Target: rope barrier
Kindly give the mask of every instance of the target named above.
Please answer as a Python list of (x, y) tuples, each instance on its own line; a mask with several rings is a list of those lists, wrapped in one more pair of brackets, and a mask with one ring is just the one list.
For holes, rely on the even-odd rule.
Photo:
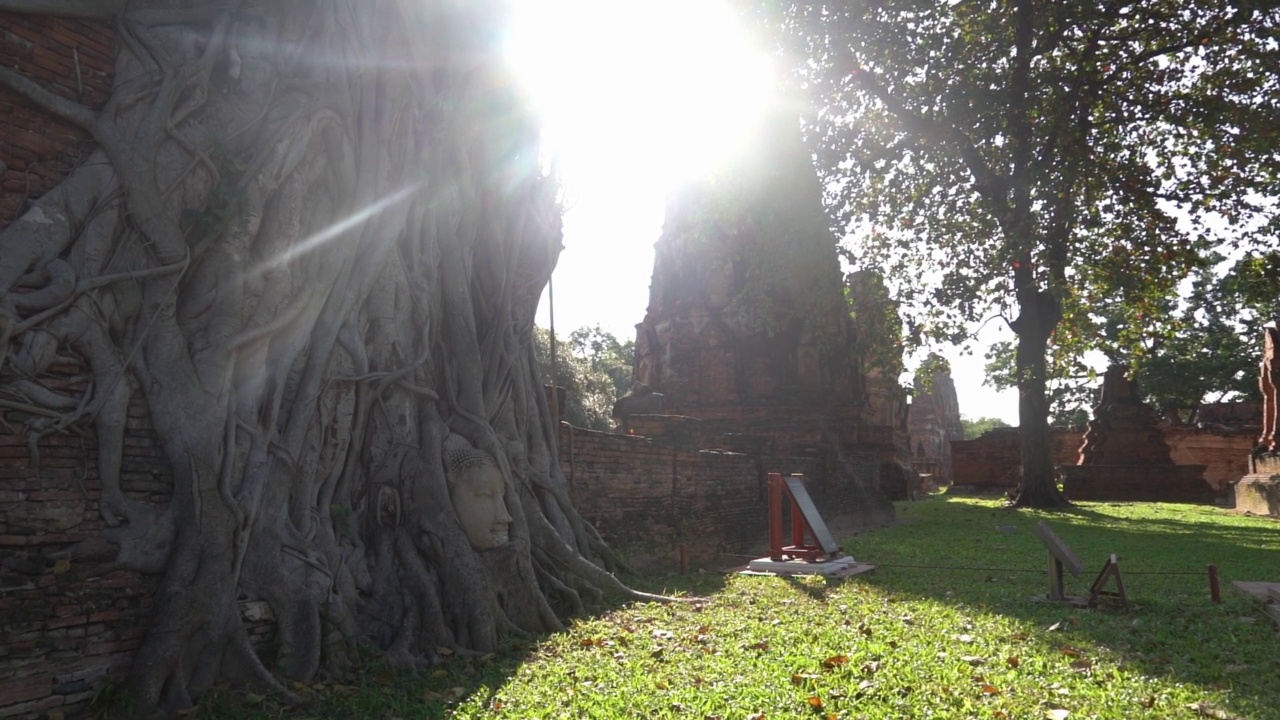
[[(1042, 569), (1007, 568), (997, 567), (945, 566), (875, 562), (876, 567), (888, 567), (922, 569), (943, 570), (958, 570), (992, 572), (1014, 572), (1044, 574), (1046, 570)], [(1184, 571), (1135, 571), (1125, 569), (1124, 575), (1156, 575), (1179, 576), (1203, 576), (1203, 571), (1196, 572)], [(721, 552), (720, 556), (756, 559), (759, 556), (736, 553), (729, 553)]]

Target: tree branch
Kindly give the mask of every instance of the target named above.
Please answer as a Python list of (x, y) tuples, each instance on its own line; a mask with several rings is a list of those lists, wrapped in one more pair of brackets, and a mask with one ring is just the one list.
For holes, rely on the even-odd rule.
[(1004, 216), (1008, 211), (1008, 182), (986, 164), (974, 142), (959, 128), (912, 111), (864, 69), (859, 69), (854, 75), (854, 81), (877, 99), (902, 122), (905, 130), (923, 140), (946, 140), (955, 145), (965, 165), (974, 178), (975, 186), (980, 196), (990, 204), (996, 217)]
[(0, 84), (10, 89), (45, 110), (92, 133), (96, 117), (94, 113), (84, 106), (50, 92), (31, 80), (8, 68), (0, 67)]

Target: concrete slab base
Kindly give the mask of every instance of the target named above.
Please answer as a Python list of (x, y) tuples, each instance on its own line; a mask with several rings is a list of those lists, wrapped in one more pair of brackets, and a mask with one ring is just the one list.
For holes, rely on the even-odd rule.
[(1265, 608), (1267, 613), (1277, 625), (1280, 625), (1280, 582), (1246, 581), (1233, 581), (1233, 585), (1238, 589), (1247, 594), (1266, 603)]
[(1280, 593), (1280, 582), (1246, 581), (1233, 581), (1232, 585), (1243, 592), (1258, 599), (1265, 601), (1269, 599), (1269, 595), (1276, 593)]
[(840, 578), (852, 576), (871, 571), (876, 566), (856, 561), (848, 555), (822, 562), (809, 562), (801, 560), (790, 560), (776, 561), (766, 557), (752, 560), (741, 574), (802, 576), (815, 575)]

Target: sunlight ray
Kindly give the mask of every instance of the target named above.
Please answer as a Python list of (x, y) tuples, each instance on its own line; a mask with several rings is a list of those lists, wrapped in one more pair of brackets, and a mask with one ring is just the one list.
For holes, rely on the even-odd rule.
[(315, 250), (395, 204), (404, 200), (421, 187), (422, 183), (414, 183), (408, 186), (389, 194), (365, 207), (337, 221), (281, 253), (258, 264), (250, 270), (249, 277), (256, 277), (266, 272), (286, 265), (298, 257)]

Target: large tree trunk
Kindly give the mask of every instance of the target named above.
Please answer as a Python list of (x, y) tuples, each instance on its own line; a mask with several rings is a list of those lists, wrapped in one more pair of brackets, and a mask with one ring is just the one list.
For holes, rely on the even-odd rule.
[[(305, 0), (199, 5), (134, 1), (116, 23), (122, 35), (114, 95), (102, 112), (90, 112), (3, 68), (0, 81), (32, 102), (89, 130), (101, 149), (0, 236), (0, 382), (36, 382), (62, 346), (76, 352), (94, 375), (84, 403), (49, 394), (46, 410), (66, 415), (42, 432), (91, 423), (98, 435), (103, 514), (121, 566), (164, 574), (153, 621), (129, 679), (143, 707), (177, 707), (220, 678), (284, 690), (253, 652), (237, 604), (243, 598), (269, 602), (279, 625), (280, 655), (266, 663), (293, 680), (342, 667), (358, 638), (370, 638), (399, 662), (430, 662), (438, 646), (487, 652), (503, 634), (547, 631), (606, 591), (630, 593), (608, 573), (612, 556), (569, 502), (531, 342), (534, 310), (562, 245), (555, 183), (540, 170), (538, 133), (504, 68), (499, 46), (505, 2)], [(127, 403), (135, 388), (144, 394), (176, 480), (172, 502), (160, 507), (129, 496), (118, 483)], [(476, 463), (499, 475), (496, 541), (477, 540), (450, 497)], [(29, 11), (49, 4), (11, 0), (0, 7)], [(121, 5), (84, 3), (86, 16)]]
[(1057, 488), (1050, 436), (1046, 362), (1048, 343), (1053, 330), (1061, 316), (1059, 305), (1050, 292), (1029, 288), (1019, 294), (1020, 315), (1012, 325), (1018, 337), (1016, 357), (1019, 397), (1019, 426), (1021, 479), (1013, 506), (1049, 509), (1068, 505), (1067, 500)]

